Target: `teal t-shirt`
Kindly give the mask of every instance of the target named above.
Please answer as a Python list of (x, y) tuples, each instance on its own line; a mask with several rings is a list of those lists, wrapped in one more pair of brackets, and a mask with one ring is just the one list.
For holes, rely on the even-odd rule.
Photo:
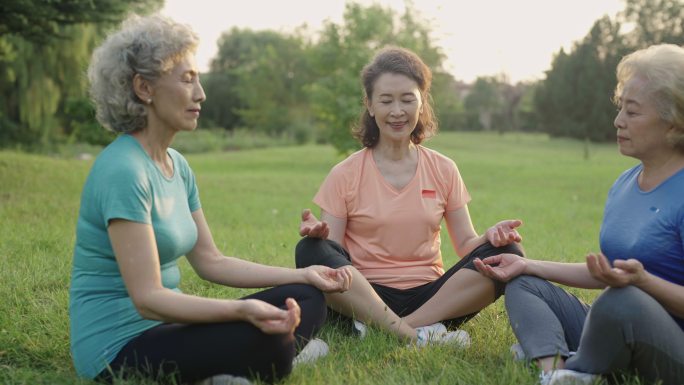
[(169, 178), (163, 174), (134, 137), (124, 133), (102, 151), (95, 161), (83, 188), (80, 210), (77, 224), (70, 292), (70, 306), (71, 351), (76, 370), (80, 376), (94, 378), (113, 360), (127, 342), (161, 322), (143, 319), (137, 311), (129, 296), (120, 273), (107, 232), (108, 222), (113, 219), (122, 219), (152, 225), (157, 243), (163, 287), (179, 291), (180, 273), (176, 261), (192, 249), (197, 241), (197, 228), (190, 214), (201, 207), (194, 175), (187, 162), (177, 151), (169, 149), (168, 153), (173, 162), (174, 174)]

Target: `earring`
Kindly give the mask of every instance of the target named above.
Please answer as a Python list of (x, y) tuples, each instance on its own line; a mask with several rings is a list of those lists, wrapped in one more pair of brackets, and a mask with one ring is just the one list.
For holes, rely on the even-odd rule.
[(149, 97), (146, 101), (147, 104), (151, 104), (152, 103), (152, 99), (150, 98)]

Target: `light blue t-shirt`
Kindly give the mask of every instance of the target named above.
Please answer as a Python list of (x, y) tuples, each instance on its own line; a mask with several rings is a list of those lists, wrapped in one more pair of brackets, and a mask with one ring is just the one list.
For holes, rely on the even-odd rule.
[(180, 273), (176, 260), (191, 250), (197, 241), (197, 228), (190, 214), (201, 207), (194, 175), (183, 156), (174, 150), (167, 150), (175, 168), (171, 178), (164, 176), (136, 139), (124, 133), (106, 147), (96, 159), (83, 188), (77, 227), (70, 292), (71, 351), (76, 370), (80, 376), (94, 378), (112, 361), (127, 342), (161, 322), (143, 319), (135, 308), (123, 282), (107, 232), (108, 222), (113, 219), (122, 219), (152, 225), (157, 243), (163, 287), (179, 291)]
[[(624, 172), (613, 185), (609, 192), (600, 233), (600, 244), (602, 252), (611, 262), (616, 259), (628, 259), (633, 258), (639, 260), (647, 271), (665, 280), (680, 285), (684, 285), (684, 169), (679, 171), (652, 190), (645, 192), (640, 189), (637, 179), (644, 166), (640, 164)], [(673, 317), (684, 331), (684, 319)]]

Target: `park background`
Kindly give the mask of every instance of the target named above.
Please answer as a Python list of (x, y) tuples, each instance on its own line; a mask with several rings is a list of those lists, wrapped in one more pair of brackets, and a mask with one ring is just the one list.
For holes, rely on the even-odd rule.
[[(456, 160), (474, 200), (470, 206), (476, 228), (481, 231), (501, 218), (522, 218), (524, 243), (530, 257), (582, 262), (584, 254), (598, 249), (597, 235), (605, 196), (615, 177), (636, 161), (618, 156), (614, 141), (612, 93), (615, 85), (615, 66), (625, 53), (656, 43), (684, 43), (684, 3), (680, 0), (625, 0), (621, 11), (598, 18), (584, 36), (567, 48), (559, 48), (541, 79), (512, 82), (505, 72), (465, 81), (456, 78), (447, 70), (444, 48), (436, 45), (430, 23), (421, 18), (417, 3), (407, 2), (402, 13), (381, 4), (346, 3), (341, 21), (327, 21), (317, 32), (303, 26), (290, 32), (228, 27), (218, 41), (217, 52), (201, 79), (207, 95), (197, 132), (179, 135), (173, 146), (186, 155), (198, 178), (203, 206), (219, 247), (227, 254), (270, 264), (291, 266), (299, 213), (306, 206), (332, 165), (358, 146), (348, 133), (362, 106), (358, 72), (378, 48), (391, 43), (415, 50), (434, 70), (433, 98), (442, 133), (425, 144)], [(10, 0), (0, 3), (0, 384), (88, 384), (76, 378), (69, 355), (67, 302), (70, 268), (80, 191), (94, 156), (115, 137), (96, 123), (84, 73), (94, 47), (131, 12), (146, 14), (162, 9), (164, 1)], [(508, 348), (514, 341), (500, 300), (465, 327), (473, 337), (473, 347), (462, 351), (443, 347), (414, 351), (378, 331), (362, 342), (331, 325), (322, 334), (333, 351), (315, 366), (297, 368), (286, 384), (514, 384), (534, 384), (535, 371), (511, 360)], [(201, 281), (183, 262), (183, 291), (222, 298), (245, 295), (250, 291), (218, 287)], [(457, 259), (444, 232), (443, 253), (447, 267)], [(590, 302), (597, 292), (574, 290), (576, 294)]]

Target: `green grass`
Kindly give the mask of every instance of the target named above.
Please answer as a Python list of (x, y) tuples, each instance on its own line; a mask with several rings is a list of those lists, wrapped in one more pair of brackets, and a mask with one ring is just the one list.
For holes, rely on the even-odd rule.
[[(71, 259), (81, 188), (92, 162), (0, 151), (0, 384), (90, 384), (76, 378), (69, 354), (67, 302)], [(425, 144), (455, 159), (473, 198), (469, 206), (475, 227), (481, 232), (500, 219), (519, 218), (525, 222), (521, 231), (529, 257), (580, 262), (587, 252), (598, 250), (598, 232), (606, 193), (616, 176), (636, 161), (619, 155), (614, 145), (592, 145), (588, 161), (583, 158), (584, 143), (550, 138), (540, 135), (443, 133)], [(293, 266), (293, 248), (299, 238), (297, 232), (300, 210), (312, 206), (311, 199), (331, 166), (342, 159), (331, 147), (311, 145), (191, 155), (187, 157), (197, 176), (203, 207), (218, 246), (225, 254), (269, 264)], [(418, 351), (408, 348), (387, 334), (374, 331), (367, 340), (358, 341), (331, 325), (321, 332), (331, 347), (331, 354), (313, 366), (298, 367), (284, 384), (536, 384), (536, 373), (522, 364), (513, 362), (507, 350), (514, 341), (501, 300), (496, 302), (464, 327), (473, 336), (473, 345), (464, 352), (441, 346)], [(183, 291), (209, 296), (238, 297), (252, 291), (220, 287), (200, 280), (183, 259)], [(445, 266), (453, 264), (456, 258), (446, 233), (442, 234)], [(594, 299), (596, 291), (572, 290), (587, 301)]]

